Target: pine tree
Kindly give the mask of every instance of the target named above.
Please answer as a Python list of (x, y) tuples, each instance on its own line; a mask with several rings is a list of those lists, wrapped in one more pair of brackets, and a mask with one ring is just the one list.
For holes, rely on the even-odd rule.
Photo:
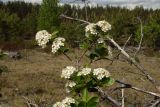
[(60, 10), (58, 6), (58, 0), (43, 0), (41, 5), (39, 14), (38, 23), (38, 30), (44, 30), (44, 29), (49, 31), (51, 32), (56, 29), (58, 29), (59, 23), (60, 23), (59, 18), (59, 12), (60, 14), (59, 10)]

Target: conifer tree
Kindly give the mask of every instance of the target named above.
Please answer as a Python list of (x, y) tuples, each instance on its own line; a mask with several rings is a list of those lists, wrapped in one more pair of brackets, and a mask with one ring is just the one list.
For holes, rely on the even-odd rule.
[(59, 12), (60, 14), (58, 4), (58, 0), (43, 0), (41, 5), (39, 14), (38, 23), (38, 30), (45, 30), (43, 29), (50, 31), (54, 30), (58, 28), (60, 22), (59, 19)]

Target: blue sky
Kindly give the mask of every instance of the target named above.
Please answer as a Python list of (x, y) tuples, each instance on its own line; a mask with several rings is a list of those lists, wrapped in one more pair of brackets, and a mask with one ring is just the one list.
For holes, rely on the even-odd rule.
[[(159, 8), (160, 10), (160, 0), (90, 0), (90, 5), (91, 5), (93, 6), (98, 4), (99, 5), (106, 5), (106, 4), (114, 6), (123, 6), (121, 7), (125, 6), (132, 9), (133, 8), (138, 5), (138, 6), (143, 5), (145, 9), (146, 8), (151, 8), (155, 9)], [(39, 3), (42, 1), (40, 0), (22, 0), (28, 2), (32, 2), (36, 3), (35, 2)], [(61, 3), (69, 3), (73, 1), (76, 1), (74, 0), (61, 0)], [(71, 4), (75, 4), (84, 5), (80, 2), (75, 2)], [(13, 0), (0, 0), (3, 1), (15, 1)]]

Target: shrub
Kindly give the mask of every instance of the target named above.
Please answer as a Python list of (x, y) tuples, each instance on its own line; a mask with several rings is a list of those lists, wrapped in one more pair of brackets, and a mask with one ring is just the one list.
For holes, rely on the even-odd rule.
[[(104, 87), (112, 85), (114, 83), (114, 79), (111, 76), (110, 72), (107, 70), (103, 68), (96, 68), (94, 69), (89, 67), (93, 61), (99, 60), (102, 58), (112, 57), (112, 55), (111, 48), (107, 48), (110, 46), (106, 44), (105, 38), (109, 36), (107, 31), (111, 30), (111, 25), (107, 22), (104, 20), (96, 23), (96, 24), (92, 23), (86, 26), (84, 40), (82, 44), (80, 46), (81, 49), (85, 50), (85, 53), (77, 59), (75, 66), (68, 66), (62, 70), (61, 78), (65, 79), (66, 81), (66, 91), (73, 97), (67, 97), (63, 100), (54, 104), (53, 107), (97, 107), (99, 103), (99, 98), (97, 94), (99, 86), (100, 87)], [(54, 32), (51, 34), (46, 31), (47, 30), (44, 30), (37, 32), (36, 37), (37, 44), (43, 48), (47, 47), (48, 43), (52, 43), (51, 50), (52, 54), (64, 54), (69, 60), (69, 61), (73, 62), (73, 61), (67, 54), (69, 50), (68, 46), (66, 44), (66, 39), (62, 37), (58, 37), (57, 34), (59, 32)], [(89, 53), (88, 58), (90, 60), (87, 65), (83, 64), (85, 65), (79, 63), (86, 54), (86, 49)]]

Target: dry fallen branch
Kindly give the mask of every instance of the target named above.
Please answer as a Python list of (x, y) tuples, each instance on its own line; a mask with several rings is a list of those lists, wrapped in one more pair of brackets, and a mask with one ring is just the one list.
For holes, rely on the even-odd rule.
[(115, 89), (118, 90), (116, 89), (126, 88), (130, 88), (139, 92), (140, 92), (150, 95), (160, 98), (160, 94), (158, 93), (156, 93), (148, 91), (135, 87), (130, 84), (128, 84), (118, 80), (115, 81), (118, 83), (124, 85), (123, 87), (119, 87)]
[(118, 51), (119, 49), (121, 53), (128, 58), (130, 62), (134, 65), (136, 66), (134, 67), (136, 67), (144, 74), (145, 74), (146, 77), (154, 84), (155, 84), (155, 80), (149, 75), (146, 69), (145, 69), (133, 58), (123, 49), (111, 38), (108, 36), (107, 39), (110, 40), (110, 41), (114, 46), (118, 48)]
[(96, 89), (97, 89), (99, 93), (103, 100), (104, 99), (108, 99), (114, 106), (115, 107), (121, 107), (121, 104), (111, 97), (101, 89), (97, 87)]
[[(128, 38), (123, 47), (119, 46), (114, 40), (114, 39), (109, 36), (106, 36), (107, 41), (108, 41), (118, 49), (120, 53), (119, 53), (118, 57), (121, 53), (122, 54), (127, 58), (126, 60), (134, 65), (137, 69), (141, 71), (146, 78), (153, 84), (156, 86), (156, 82), (154, 78), (153, 78), (147, 73), (149, 72), (135, 60), (135, 56), (137, 55), (141, 48), (143, 39), (143, 26), (141, 21), (140, 19), (141, 27), (141, 38), (138, 49), (137, 50), (135, 53), (134, 57), (131, 57), (125, 50), (125, 48), (130, 39), (131, 39), (132, 35)], [(124, 88), (129, 88), (139, 92), (143, 92), (142, 93), (154, 96), (160, 98), (160, 94), (148, 91), (135, 87), (130, 84), (127, 84), (123, 82), (117, 80), (115, 81), (123, 86), (118, 88), (118, 89), (122, 89), (122, 102), (120, 103), (111, 97), (106, 93), (102, 90), (98, 88), (96, 88), (101, 96), (102, 99), (108, 99), (114, 106), (119, 107), (124, 107)], [(61, 17), (64, 18), (71, 20), (82, 22), (84, 24), (90, 24), (90, 22), (88, 21), (67, 16), (63, 14), (62, 13)], [(158, 99), (154, 104), (151, 105), (154, 105), (150, 107), (152, 107), (160, 103)], [(83, 55), (82, 53), (82, 57), (83, 57), (86, 52), (85, 51)], [(91, 61), (92, 64), (95, 61)], [(113, 64), (113, 60), (111, 60), (112, 62)], [(98, 59), (99, 60), (94, 60), (96, 61), (100, 60)], [(79, 63), (80, 61), (80, 60), (78, 61)], [(81, 57), (79, 58), (81, 59)]]
[(80, 19), (69, 17), (67, 15), (61, 14), (60, 17), (72, 20), (78, 21), (84, 23), (90, 24), (90, 22)]
[(159, 99), (153, 103), (150, 107), (154, 107), (158, 106), (159, 103), (160, 105), (160, 99)]
[[(111, 38), (108, 36), (107, 38), (116, 48), (117, 46), (118, 51), (119, 49), (121, 53), (128, 58), (131, 63), (133, 63), (133, 65), (134, 65), (144, 74), (145, 74), (146, 77), (154, 84), (155, 84), (155, 80), (149, 75), (146, 69), (145, 69), (133, 58), (122, 48)], [(81, 22), (85, 23), (90, 24), (90, 23), (91, 22), (80, 19), (75, 18), (67, 16), (63, 14), (61, 15), (60, 16), (60, 17), (72, 20)]]

